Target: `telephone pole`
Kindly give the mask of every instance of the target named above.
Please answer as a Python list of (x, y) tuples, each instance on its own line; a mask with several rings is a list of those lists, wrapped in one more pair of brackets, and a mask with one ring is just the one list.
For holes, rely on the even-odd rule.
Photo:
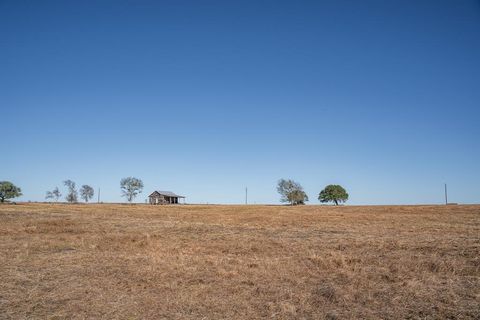
[(448, 202), (447, 187), (447, 186), (446, 182), (444, 185), (445, 200), (445, 203), (447, 206)]
[(248, 189), (246, 186), (245, 191), (245, 203), (247, 206), (248, 202)]
[(100, 203), (100, 188), (98, 188), (98, 193), (97, 197), (98, 195), (97, 202)]

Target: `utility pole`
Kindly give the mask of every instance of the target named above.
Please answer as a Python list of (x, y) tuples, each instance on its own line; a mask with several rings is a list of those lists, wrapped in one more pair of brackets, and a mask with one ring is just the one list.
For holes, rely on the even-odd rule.
[(100, 188), (98, 188), (98, 198), (97, 202), (100, 203)]
[(447, 185), (445, 182), (444, 187), (445, 199), (445, 203), (447, 206), (448, 202), (447, 189)]
[(248, 202), (248, 189), (246, 186), (245, 191), (245, 203), (247, 206)]

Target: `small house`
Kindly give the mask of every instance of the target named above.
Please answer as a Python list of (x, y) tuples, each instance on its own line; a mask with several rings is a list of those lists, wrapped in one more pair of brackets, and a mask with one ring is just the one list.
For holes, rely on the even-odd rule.
[(179, 199), (181, 198), (185, 199), (185, 197), (181, 196), (169, 191), (155, 191), (149, 195), (149, 203), (153, 205), (172, 204), (177, 204), (179, 203)]

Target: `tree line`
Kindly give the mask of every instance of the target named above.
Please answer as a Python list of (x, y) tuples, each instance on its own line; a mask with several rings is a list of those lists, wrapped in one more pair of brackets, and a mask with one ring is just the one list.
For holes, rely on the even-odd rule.
[[(285, 203), (289, 203), (292, 205), (302, 205), (309, 200), (308, 197), (303, 188), (299, 183), (294, 181), (290, 179), (279, 179), (277, 186), (277, 190), (281, 197), (280, 201)], [(343, 187), (339, 185), (328, 185), (322, 190), (321, 190), (318, 196), (318, 200), (322, 203), (326, 203), (331, 202), (337, 205), (340, 203), (345, 203), (348, 199), (349, 195)]]
[[(282, 179), (278, 181), (277, 190), (281, 196), (280, 201), (286, 203), (293, 205), (304, 205), (309, 199), (303, 188), (299, 183), (289, 179)], [(67, 192), (65, 196), (65, 200), (70, 203), (77, 203), (79, 194), (81, 199), (88, 203), (93, 197), (95, 193), (93, 188), (88, 185), (82, 185), (78, 192), (74, 181), (69, 179), (62, 182), (67, 189)], [(349, 196), (345, 189), (339, 185), (328, 185), (318, 194), (318, 200), (322, 203), (332, 202), (336, 205), (347, 202)], [(122, 196), (130, 203), (143, 191), (143, 180), (133, 177), (128, 177), (120, 180), (120, 187)], [(21, 189), (8, 181), (0, 181), (0, 202), (21, 196)], [(56, 203), (62, 196), (62, 194), (57, 186), (51, 191), (47, 191), (45, 198), (48, 200), (55, 200)]]
[[(67, 189), (65, 196), (66, 203), (77, 203), (79, 195), (87, 203), (92, 199), (95, 193), (94, 188), (89, 185), (82, 185), (79, 191), (77, 191), (76, 183), (69, 179), (62, 182)], [(132, 202), (136, 196), (142, 192), (144, 186), (142, 180), (134, 177), (121, 178), (120, 185), (122, 196), (126, 198), (128, 202)], [(2, 204), (6, 200), (22, 196), (21, 189), (9, 181), (0, 181), (0, 201)], [(62, 194), (57, 186), (51, 191), (47, 191), (45, 197), (46, 200), (53, 200), (57, 203), (62, 196)]]
[[(86, 185), (82, 185), (79, 191), (77, 191), (76, 185), (77, 184), (73, 181), (69, 179), (62, 182), (66, 188), (67, 186), (67, 192), (65, 196), (65, 200), (70, 203), (78, 203), (78, 193), (80, 193), (80, 196), (87, 204), (91, 198), (92, 199), (94, 195), (94, 190), (92, 186)], [(62, 197), (62, 194), (57, 186), (51, 191), (47, 191), (45, 198), (47, 200), (55, 200), (56, 203)]]
[[(62, 183), (67, 187), (67, 193), (65, 197), (65, 200), (70, 203), (78, 203), (78, 194), (79, 192), (81, 197), (87, 204), (90, 199), (92, 199), (95, 193), (93, 188), (88, 185), (83, 185), (78, 192), (76, 188), (76, 183), (71, 180), (66, 180)], [(122, 196), (126, 198), (128, 202), (132, 202), (135, 197), (143, 191), (143, 183), (140, 179), (133, 177), (129, 177), (121, 179), (120, 185)], [(55, 202), (58, 202), (62, 195), (60, 192), (58, 187), (56, 187), (51, 191), (47, 191), (45, 199), (55, 199)]]

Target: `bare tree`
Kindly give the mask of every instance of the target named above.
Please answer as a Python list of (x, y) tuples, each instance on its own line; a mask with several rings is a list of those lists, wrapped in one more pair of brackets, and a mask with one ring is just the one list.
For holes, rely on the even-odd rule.
[(68, 189), (68, 193), (66, 196), (66, 198), (67, 202), (74, 203), (78, 202), (78, 195), (75, 182), (74, 182), (70, 180), (66, 180), (65, 182), (64, 180), (64, 184)]
[(94, 194), (94, 190), (91, 186), (87, 185), (83, 185), (80, 190), (80, 194), (81, 198), (85, 200), (85, 202), (87, 202), (92, 198)]
[(46, 194), (45, 198), (46, 200), (53, 199), (54, 197), (52, 192), (51, 191), (47, 191)]
[(127, 198), (128, 202), (132, 203), (132, 201), (137, 195), (143, 191), (143, 184), (142, 180), (139, 179), (134, 177), (129, 177), (121, 179), (120, 184), (122, 195), (123, 196)]
[(54, 187), (56, 188), (51, 192), (53, 196), (54, 197), (56, 202), (58, 202), (59, 198), (63, 195), (60, 192), (58, 187)]
[(54, 187), (56, 188), (52, 191), (47, 191), (46, 193), (46, 197), (44, 197), (48, 200), (49, 199), (55, 199), (55, 202), (58, 202), (58, 200), (61, 196), (61, 194), (58, 188), (59, 187)]

